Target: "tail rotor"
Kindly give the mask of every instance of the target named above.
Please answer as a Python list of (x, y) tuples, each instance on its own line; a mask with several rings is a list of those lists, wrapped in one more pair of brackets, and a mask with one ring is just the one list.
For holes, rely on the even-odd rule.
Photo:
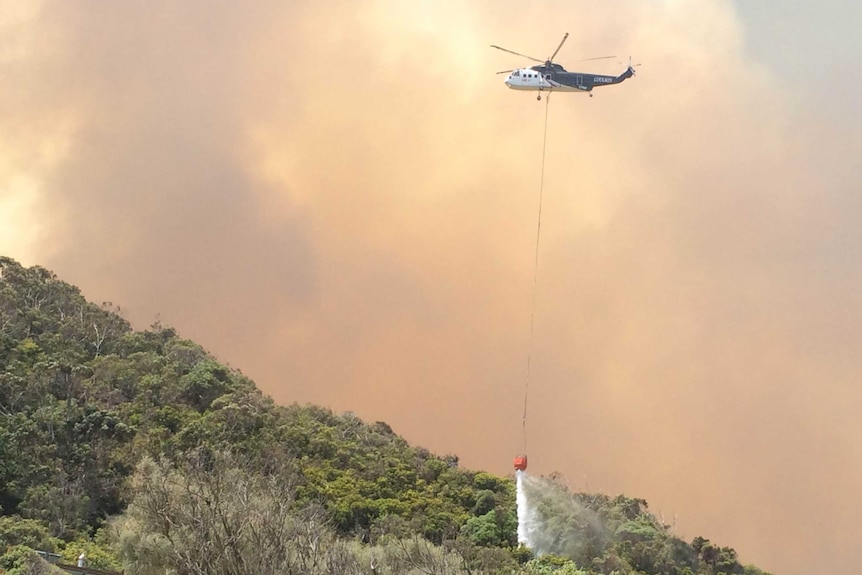
[[(632, 65), (632, 60), (630, 55), (629, 57), (627, 71), (631, 72), (632, 76), (636, 75), (636, 71), (635, 68), (641, 66), (641, 63), (633, 64)], [(620, 65), (623, 65), (623, 62), (619, 62)]]

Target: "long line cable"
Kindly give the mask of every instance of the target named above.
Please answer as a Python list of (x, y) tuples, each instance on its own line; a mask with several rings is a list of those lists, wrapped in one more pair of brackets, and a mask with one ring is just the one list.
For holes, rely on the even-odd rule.
[(523, 438), (523, 453), (527, 454), (527, 416), (528, 396), (531, 370), (536, 298), (538, 274), (539, 251), (541, 228), (545, 162), (550, 92), (546, 98), (546, 107), (544, 121), (540, 184), (539, 189), (537, 227), (535, 247), (533, 287), (530, 321), (530, 326), (524, 399), (524, 407), (522, 420)]

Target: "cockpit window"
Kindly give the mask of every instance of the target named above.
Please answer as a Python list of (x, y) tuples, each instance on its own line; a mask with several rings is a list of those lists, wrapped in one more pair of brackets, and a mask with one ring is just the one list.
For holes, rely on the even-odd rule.
[(514, 77), (518, 77), (520, 76), (520, 72), (519, 71), (515, 71), (512, 75)]

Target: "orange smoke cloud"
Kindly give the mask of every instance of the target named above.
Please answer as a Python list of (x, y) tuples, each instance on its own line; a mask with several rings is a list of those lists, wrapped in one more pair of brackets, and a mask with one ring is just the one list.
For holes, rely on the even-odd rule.
[[(528, 63), (487, 47), (493, 43), (545, 58), (566, 30), (572, 36), (556, 59), (568, 68), (619, 74), (617, 63), (573, 61), (610, 52), (644, 63), (635, 79), (595, 91), (595, 98), (561, 94), (551, 96), (528, 420), (531, 467), (536, 474), (561, 470), (574, 486), (647, 498), (687, 538), (700, 534), (737, 549), (744, 560), (788, 575), (817, 569), (848, 573), (850, 542), (858, 540), (852, 486), (861, 479), (852, 440), (862, 429), (854, 415), (862, 306), (852, 201), (842, 187), (857, 176), (834, 157), (848, 157), (814, 115), (795, 105), (766, 70), (744, 57), (741, 23), (725, 1), (681, 1), (655, 5), (545, 2), (526, 12), (515, 3), (348, 3), (284, 7), (275, 2), (233, 7), (202, 2), (98, 6), (46, 2), (3, 23), (16, 50), (4, 50), (0, 66), (20, 91), (5, 95), (0, 150), (18, 150), (2, 168), (0, 206), (8, 206), (14, 176), (32, 180), (38, 217), (17, 206), (18, 221), (41, 222), (40, 234), (23, 247), (0, 235), (13, 258), (22, 249), (97, 300), (118, 302), (140, 328), (157, 315), (249, 375), (279, 402), (311, 401), (389, 423), (413, 442), (460, 457), (469, 466), (506, 474), (519, 447), (531, 299), (544, 107), (529, 94), (508, 92), (494, 72)], [(815, 149), (806, 134), (826, 132)], [(826, 161), (833, 180), (819, 178)]]

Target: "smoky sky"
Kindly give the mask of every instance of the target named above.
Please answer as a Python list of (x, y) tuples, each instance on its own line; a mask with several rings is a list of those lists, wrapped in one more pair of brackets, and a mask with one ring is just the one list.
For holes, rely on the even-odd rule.
[[(158, 318), (250, 376), (279, 403), (313, 402), (388, 423), (415, 444), (460, 456), (463, 465), (505, 474), (520, 448), (531, 312), (535, 314), (528, 402), (527, 446), (532, 474), (563, 473), (572, 487), (645, 498), (686, 539), (701, 535), (738, 550), (743, 560), (780, 573), (848, 572), (861, 534), (855, 488), (860, 482), (859, 360), (862, 311), (858, 124), (786, 85), (779, 71), (753, 56), (745, 22), (728, 1), (480, 3), (430, 2), (332, 2), (3, 3), (0, 12), (0, 253), (52, 269), (95, 301), (112, 301), (141, 329)], [(493, 43), (544, 59), (567, 31), (571, 36), (556, 59), (570, 69), (617, 75), (631, 56), (639, 74), (621, 85), (595, 89), (595, 98), (559, 93), (550, 97), (541, 234), (533, 311), (534, 261), (545, 100), (507, 90), (496, 72), (530, 63), (488, 47)], [(590, 63), (575, 60), (610, 54), (618, 58)]]

